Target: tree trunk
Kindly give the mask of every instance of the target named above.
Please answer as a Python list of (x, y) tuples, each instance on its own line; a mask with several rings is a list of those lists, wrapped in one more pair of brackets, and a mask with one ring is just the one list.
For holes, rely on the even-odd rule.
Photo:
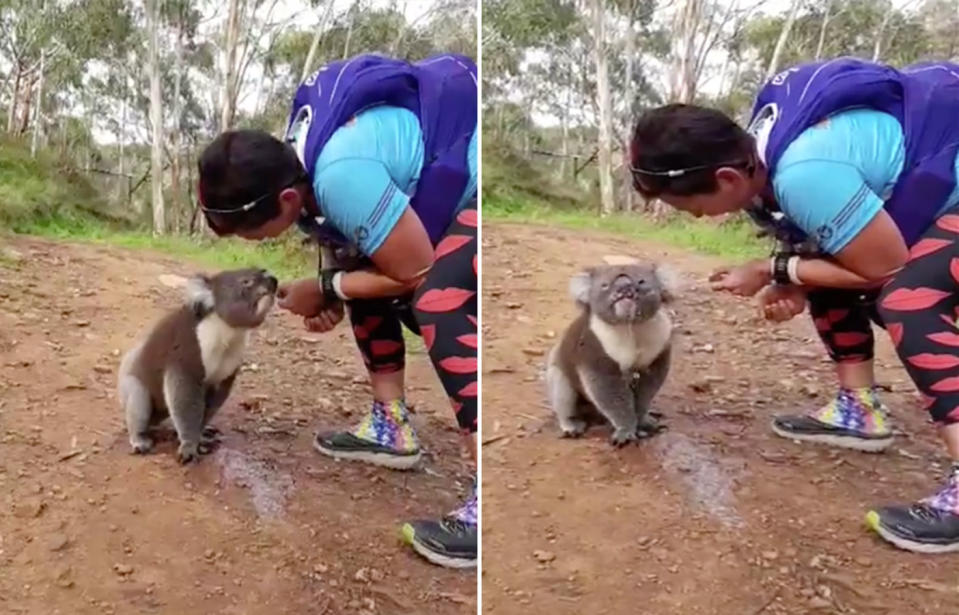
[(612, 180), (611, 165), (611, 119), (612, 113), (607, 68), (607, 59), (605, 53), (605, 0), (592, 0), (592, 7), (594, 27), (594, 49), (596, 68), (597, 105), (599, 109), (598, 166), (602, 214), (607, 215), (613, 212), (615, 205)]
[(148, 65), (150, 84), (150, 118), (152, 129), (151, 168), (152, 201), (153, 213), (153, 233), (161, 235), (166, 231), (165, 211), (163, 199), (162, 183), (163, 177), (162, 151), (163, 135), (161, 80), (159, 61), (158, 36), (161, 0), (147, 0), (147, 21), (149, 36), (149, 54)]
[(306, 59), (301, 72), (300, 83), (306, 80), (311, 73), (316, 54), (318, 50), (322, 35), (326, 29), (329, 17), (331, 15), (334, 2), (328, 1), (326, 9), (320, 23), (317, 27)]
[(823, 52), (825, 41), (825, 37), (829, 21), (832, 4), (832, 0), (826, 0), (823, 19), (822, 20), (815, 56), (815, 60), (821, 59)]
[(18, 61), (14, 61), (15, 76), (13, 85), (11, 102), (9, 108), (7, 122), (7, 132), (12, 133), (14, 129), (18, 107), (20, 87), (23, 69), (22, 64)]
[[(626, 104), (625, 113), (625, 132), (624, 139), (625, 143), (629, 143), (631, 136), (632, 109), (634, 101), (633, 82), (633, 74), (634, 70), (633, 59), (635, 55), (635, 32), (634, 28), (635, 0), (630, 0), (625, 42), (626, 80), (624, 91)], [(630, 170), (631, 164), (629, 160), (628, 149), (623, 149), (623, 156), (621, 197), (622, 199), (622, 209), (626, 211), (633, 211), (633, 199), (632, 176)]]
[(35, 158), (38, 142), (39, 133), (43, 119), (42, 108), (45, 61), (45, 49), (42, 49), (40, 58), (36, 100), (31, 143), (31, 156)]
[(228, 15), (226, 30), (226, 42), (224, 52), (224, 65), (225, 71), (223, 85), (221, 104), (220, 132), (230, 130), (235, 112), (236, 76), (237, 69), (236, 61), (239, 27), (239, 0), (229, 0)]
[(696, 76), (698, 72), (696, 64), (696, 46), (695, 42), (703, 7), (703, 0), (686, 0), (682, 10), (677, 14), (679, 34), (679, 49), (676, 55), (676, 64), (673, 75), (672, 99), (686, 103), (692, 102), (696, 93)]
[(771, 59), (768, 67), (765, 80), (768, 81), (776, 74), (791, 29), (795, 21), (799, 6), (801, 0), (793, 0), (792, 4), (785, 23), (778, 39)]
[(880, 58), (882, 47), (882, 40), (888, 24), (896, 9), (897, 8), (891, 2), (884, 16), (874, 37), (874, 46), (872, 60), (874, 62), (878, 62)]
[(350, 47), (354, 22), (354, 8), (356, 3), (355, 1), (348, 12), (349, 20), (347, 31), (342, 58), (345, 59), (349, 57)]
[(181, 87), (183, 76), (183, 53), (184, 49), (183, 24), (182, 12), (178, 17), (176, 27), (177, 27), (175, 57), (173, 109), (173, 129), (171, 169), (173, 229), (174, 233), (179, 234), (181, 229), (181, 221), (182, 213), (181, 200), (180, 169), (182, 142), (182, 118)]

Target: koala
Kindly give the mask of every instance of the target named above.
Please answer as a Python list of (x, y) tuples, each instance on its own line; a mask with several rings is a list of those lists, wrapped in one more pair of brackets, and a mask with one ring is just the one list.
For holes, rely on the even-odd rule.
[(611, 443), (617, 447), (656, 433), (662, 429), (649, 413), (650, 403), (663, 384), (669, 371), (673, 325), (663, 305), (675, 300), (659, 265), (634, 262), (591, 267), (576, 275), (570, 281), (570, 294), (582, 311), (565, 330), (547, 356), (546, 375), (549, 402), (556, 416), (564, 437), (580, 437), (593, 419), (606, 420), (613, 428)]
[(273, 306), (278, 286), (277, 279), (261, 268), (224, 271), (212, 276), (194, 275), (186, 283), (186, 302), (160, 319), (123, 357), (118, 372), (117, 396), (125, 413), (130, 444), (135, 454), (148, 453), (154, 445), (147, 431), (167, 418), (171, 419), (179, 440), (178, 459), (183, 465), (197, 459), (199, 454), (207, 452), (218, 431), (208, 424), (230, 394), (250, 332), (261, 325)]

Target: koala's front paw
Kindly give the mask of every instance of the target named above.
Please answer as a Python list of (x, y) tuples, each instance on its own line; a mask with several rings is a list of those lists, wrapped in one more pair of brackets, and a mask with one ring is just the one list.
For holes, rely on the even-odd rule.
[(646, 438), (654, 436), (666, 430), (667, 426), (653, 418), (657, 415), (651, 413), (646, 418), (642, 420), (637, 428), (637, 436), (640, 438)]
[(622, 447), (631, 442), (635, 442), (638, 438), (635, 430), (624, 429), (616, 429), (610, 438), (610, 443), (615, 447)]
[(565, 419), (560, 425), (562, 433), (561, 438), (579, 438), (585, 433), (587, 426), (586, 422), (580, 419)]
[(195, 442), (185, 442), (180, 444), (177, 455), (179, 463), (184, 465), (199, 459), (199, 445)]
[(154, 443), (151, 438), (144, 436), (139, 436), (131, 439), (130, 443), (134, 454), (146, 454), (152, 450)]

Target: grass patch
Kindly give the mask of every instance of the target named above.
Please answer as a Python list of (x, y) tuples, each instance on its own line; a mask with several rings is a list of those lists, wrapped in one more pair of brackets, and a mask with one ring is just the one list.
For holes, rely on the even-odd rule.
[(520, 195), (498, 196), (487, 195), (482, 204), (482, 216), (485, 221), (497, 221), (556, 225), (577, 230), (589, 229), (614, 233), (640, 239), (651, 240), (693, 250), (704, 254), (741, 259), (755, 258), (767, 255), (769, 250), (767, 242), (754, 236), (756, 228), (747, 221), (733, 221), (717, 225), (685, 216), (658, 223), (636, 214), (614, 214), (601, 218), (594, 212), (569, 209), (559, 210)]
[(282, 280), (292, 279), (314, 274), (316, 266), (315, 249), (304, 249), (291, 233), (277, 239), (260, 242), (247, 241), (237, 238), (194, 238), (173, 235), (155, 236), (146, 231), (126, 229), (108, 224), (85, 215), (48, 217), (18, 224), (13, 227), (14, 232), (49, 238), (116, 246), (136, 250), (152, 250), (192, 261), (212, 269), (227, 269), (255, 266), (265, 268)]

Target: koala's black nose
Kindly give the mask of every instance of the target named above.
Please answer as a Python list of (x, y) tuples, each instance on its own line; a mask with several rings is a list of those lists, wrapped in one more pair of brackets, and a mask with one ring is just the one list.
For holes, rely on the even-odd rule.
[(271, 275), (266, 275), (266, 280), (269, 287), (271, 291), (275, 293), (278, 287), (278, 282), (277, 278)]

